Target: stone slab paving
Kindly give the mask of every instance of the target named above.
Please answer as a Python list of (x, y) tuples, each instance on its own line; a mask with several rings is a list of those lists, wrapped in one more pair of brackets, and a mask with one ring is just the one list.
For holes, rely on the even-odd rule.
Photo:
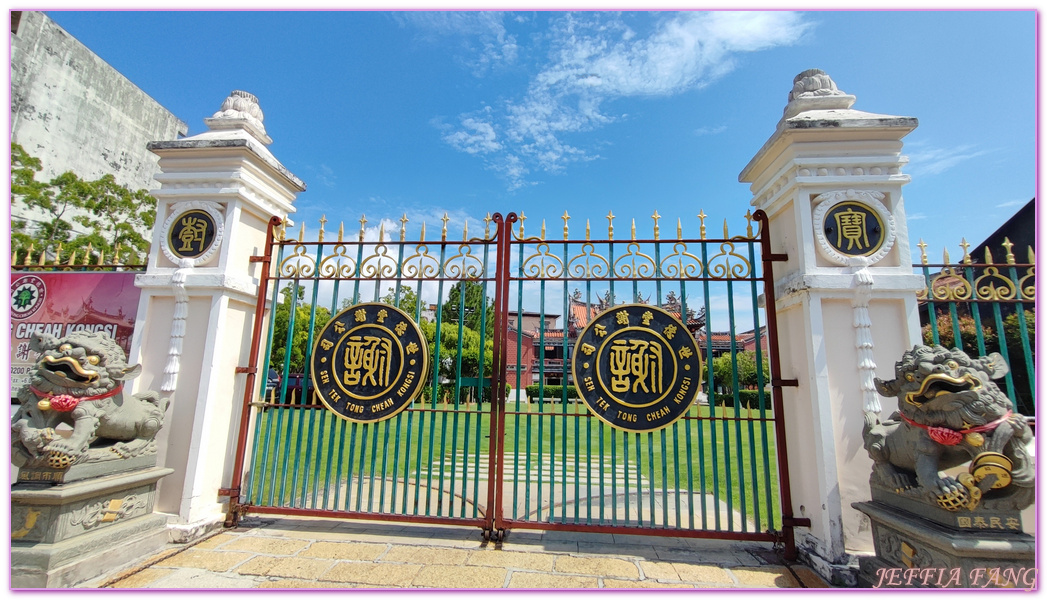
[(328, 519), (247, 517), (239, 528), (221, 531), (197, 543), (184, 546), (171, 544), (162, 552), (125, 571), (77, 586), (91, 588), (151, 589), (260, 588), (425, 588), (454, 589), (711, 588), (733, 589), (829, 587), (816, 573), (804, 566), (782, 564), (766, 544), (717, 540), (521, 530), (510, 532), (502, 544), (483, 542), (478, 529), (466, 527), (336, 521)]

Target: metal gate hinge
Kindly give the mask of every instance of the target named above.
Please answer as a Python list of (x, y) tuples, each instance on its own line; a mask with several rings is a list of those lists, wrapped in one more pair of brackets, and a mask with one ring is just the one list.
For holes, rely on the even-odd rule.
[(257, 374), (257, 367), (235, 367), (235, 373), (240, 374)]
[(771, 384), (775, 387), (798, 387), (798, 379), (772, 379)]
[(266, 260), (266, 256), (262, 255), (263, 256), (250, 256), (249, 258), (249, 262), (252, 263), (265, 262)]
[(218, 497), (233, 497), (234, 495), (238, 495), (239, 490), (230, 488), (220, 488), (218, 491)]
[(811, 519), (802, 517), (783, 517), (782, 522), (783, 527), (800, 527), (811, 528)]

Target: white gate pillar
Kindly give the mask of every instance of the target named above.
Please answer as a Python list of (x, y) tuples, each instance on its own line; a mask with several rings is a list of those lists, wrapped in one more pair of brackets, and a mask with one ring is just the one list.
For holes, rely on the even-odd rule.
[(188, 138), (151, 143), (148, 148), (159, 157), (161, 189), (151, 192), (159, 200), (147, 271), (135, 279), (142, 292), (130, 360), (144, 366), (135, 391), (152, 389), (173, 397), (165, 425), (157, 437), (159, 463), (176, 471), (159, 484), (156, 511), (169, 514), (169, 536), (172, 541), (189, 541), (224, 520), (223, 500), (218, 494), (232, 469), (246, 376), (237, 374), (236, 368), (248, 365), (253, 320), (261, 268), (249, 258), (264, 253), (268, 221), (274, 216), (283, 218), (295, 210), (291, 204), (306, 185), (282, 166), (266, 147), (273, 141), (266, 135), (256, 97), (235, 90), (211, 119), (204, 119), (209, 131)]
[[(874, 114), (850, 109), (856, 98), (839, 90), (829, 76), (817, 69), (798, 74), (783, 117), (774, 132), (738, 177), (741, 182), (751, 183), (752, 204), (768, 213), (773, 252), (788, 254), (788, 261), (774, 263), (776, 306), (766, 308), (777, 312), (782, 378), (798, 380), (798, 386), (783, 389), (793, 515), (812, 519), (810, 529), (796, 528), (797, 550), (826, 578), (842, 584), (853, 581), (857, 566), (850, 553), (872, 552), (872, 541), (866, 517), (850, 507), (852, 502), (870, 499), (869, 480), (872, 464), (862, 444), (863, 410), (880, 411), (872, 377), (894, 378), (894, 363), (921, 338), (915, 292), (925, 286), (921, 277), (913, 273), (901, 187), (911, 179), (900, 171), (905, 162), (901, 139), (917, 126), (916, 118)], [(884, 399), (890, 414), (894, 402)]]

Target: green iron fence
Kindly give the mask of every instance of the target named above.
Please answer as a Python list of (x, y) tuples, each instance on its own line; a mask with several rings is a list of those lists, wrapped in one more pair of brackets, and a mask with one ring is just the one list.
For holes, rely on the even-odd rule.
[(959, 263), (951, 263), (947, 249), (940, 264), (929, 264), (925, 244), (920, 240), (921, 264), (913, 266), (926, 278), (926, 288), (917, 294), (921, 304), (921, 320), (924, 343), (958, 348), (973, 356), (984, 356), (992, 352), (999, 352), (1010, 367), (1010, 371), (998, 385), (1013, 402), (1016, 410), (1029, 417), (1035, 416), (1035, 259), (1033, 247), (1026, 248), (1027, 263), (1017, 262), (1011, 242), (1006, 238), (995, 256), (1005, 256), (1002, 263), (994, 259), (992, 248), (985, 247), (983, 256), (972, 257), (967, 251), (969, 244), (962, 242), (963, 255)]
[[(615, 240), (613, 215), (608, 215), (607, 239), (594, 240), (587, 222), (583, 239), (569, 239), (569, 216), (565, 214), (562, 240), (546, 240), (544, 222), (538, 237), (525, 234), (523, 214), (484, 219), (482, 236), (472, 237), (465, 222), (460, 241), (449, 240), (446, 214), (437, 240), (427, 240), (425, 223), (407, 240), (408, 218), (368, 230), (362, 217), (359, 233), (327, 242), (322, 220), (316, 241), (305, 241), (304, 225), (294, 240), (273, 220), (267, 254), (254, 260), (268, 263), (256, 326), (254, 349), (260, 375), (272, 369), (278, 376), (249, 394), (233, 480), (231, 519), (240, 511), (481, 525), (488, 536), (514, 528), (561, 529), (785, 541), (791, 547), (791, 527), (802, 523), (782, 509), (789, 506), (780, 387), (787, 384), (777, 372), (774, 316), (760, 306), (761, 293), (774, 305), (767, 264), (785, 257), (771, 254), (758, 215), (747, 214), (744, 235), (708, 237), (702, 212), (698, 237), (685, 238), (679, 222), (674, 236), (661, 237), (657, 212), (652, 235), (638, 238), (634, 223), (628, 235)], [(684, 417), (659, 432), (625, 433), (599, 420), (572, 393), (571, 351), (585, 323), (607, 308), (627, 303), (649, 303), (675, 314), (702, 351), (703, 388)], [(352, 423), (331, 413), (312, 396), (308, 365), (315, 337), (333, 315), (360, 302), (383, 302), (404, 309), (420, 326), (429, 344), (431, 370), (423, 395), (401, 413), (380, 423)], [(745, 354), (772, 368), (744, 376), (739, 362)], [(733, 402), (706, 403), (714, 376), (716, 388)], [(714, 374), (713, 361), (722, 355), (729, 367)], [(555, 397), (546, 398), (545, 387), (558, 386)]]

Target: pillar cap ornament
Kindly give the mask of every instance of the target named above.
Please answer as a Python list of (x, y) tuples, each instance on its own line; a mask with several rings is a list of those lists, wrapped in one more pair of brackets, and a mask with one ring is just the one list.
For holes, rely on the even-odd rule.
[(851, 108), (857, 98), (839, 90), (836, 84), (828, 74), (819, 69), (807, 69), (793, 78), (793, 87), (788, 94), (788, 103), (784, 110), (783, 119), (787, 119), (800, 113), (812, 110), (845, 110)]
[(264, 115), (259, 105), (257, 97), (250, 93), (240, 90), (234, 90), (223, 102), (218, 111), (210, 118), (205, 119), (205, 123), (211, 131), (241, 129), (246, 131), (266, 145), (270, 145), (273, 141), (267, 134), (263, 123)]

